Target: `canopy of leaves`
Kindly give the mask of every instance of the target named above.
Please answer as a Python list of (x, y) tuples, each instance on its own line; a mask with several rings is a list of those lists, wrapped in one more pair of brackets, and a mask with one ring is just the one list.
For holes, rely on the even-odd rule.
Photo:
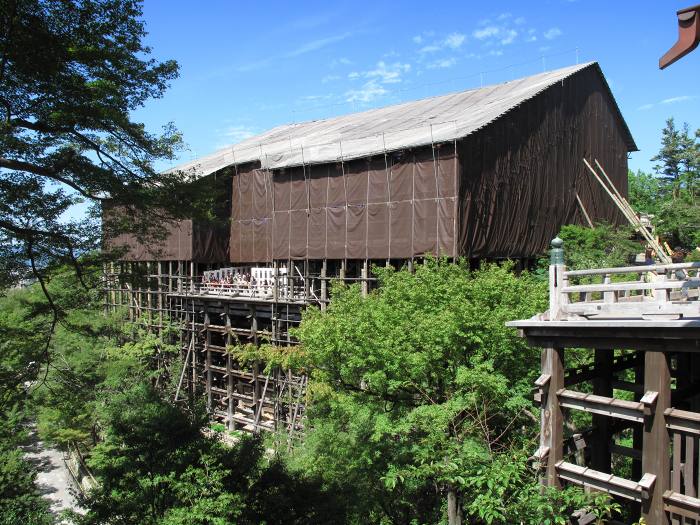
[[(160, 97), (179, 71), (174, 61), (158, 62), (150, 57), (150, 50), (143, 42), (145, 31), (139, 2), (135, 0), (0, 0), (0, 257), (0, 269), (7, 270), (14, 281), (32, 271), (38, 273), (55, 261), (77, 264), (77, 256), (99, 246), (100, 227), (92, 221), (99, 219), (100, 205), (107, 200), (125, 212), (106, 216), (105, 226), (116, 235), (116, 228), (144, 235), (158, 235), (159, 218), (194, 214), (198, 193), (184, 173), (158, 173), (154, 167), (159, 160), (172, 158), (181, 143), (179, 134), (169, 124), (161, 135), (148, 132), (142, 124), (131, 120), (131, 113), (150, 99)], [(96, 205), (93, 215), (84, 220), (76, 217), (71, 208), (84, 200)]]
[(327, 482), (342, 481), (353, 491), (349, 504), (353, 523), (433, 523), (445, 520), (447, 492), (456, 492), (469, 523), (542, 523), (565, 512), (537, 490), (537, 474), (526, 466), (524, 450), (531, 448), (534, 431), (529, 387), (538, 370), (539, 350), (529, 348), (505, 322), (515, 318), (526, 318), (546, 308), (546, 284), (525, 273), (518, 278), (507, 266), (486, 265), (483, 269), (469, 272), (465, 265), (430, 259), (412, 272), (375, 269), (381, 285), (365, 299), (357, 286), (333, 288), (333, 302), (325, 312), (308, 309), (296, 334), (312, 372), (308, 434), (302, 447), (292, 459), (296, 467), (323, 477)]

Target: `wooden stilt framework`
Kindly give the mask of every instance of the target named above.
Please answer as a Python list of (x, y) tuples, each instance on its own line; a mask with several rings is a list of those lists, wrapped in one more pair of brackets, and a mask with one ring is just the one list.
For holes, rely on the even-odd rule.
[[(542, 371), (537, 381), (535, 399), (542, 405), (540, 443), (534, 458), (541, 467), (541, 482), (550, 487), (572, 484), (606, 492), (623, 502), (649, 525), (683, 524), (700, 525), (700, 331), (700, 303), (698, 296), (700, 263), (690, 263), (569, 271), (564, 265), (562, 241), (554, 239), (550, 269), (550, 310), (530, 320), (507, 323), (519, 329), (530, 344), (542, 347)], [(574, 410), (590, 413), (592, 426), (574, 435), (576, 446), (571, 446), (565, 434), (565, 422), (568, 412)], [(591, 348), (590, 364), (566, 369), (566, 348)], [(615, 471), (623, 458), (631, 461), (631, 470)], [(629, 274), (639, 276), (630, 281)], [(585, 284), (576, 283), (585, 277)]]
[(256, 433), (263, 431), (284, 432), (289, 446), (303, 431), (307, 377), (280, 369), (266, 370), (263, 363), (241, 364), (229, 350), (237, 343), (270, 343), (281, 346), (296, 345), (288, 330), (298, 325), (304, 308), (311, 304), (325, 310), (329, 302), (332, 280), (344, 280), (348, 285), (357, 283), (365, 296), (375, 286), (370, 260), (324, 260), (315, 261), (274, 261), (271, 266), (271, 283), (266, 294), (203, 285), (201, 276), (204, 271), (229, 266), (225, 264), (213, 265), (198, 264), (191, 261), (124, 261), (109, 263), (104, 268), (105, 312), (125, 310), (130, 320), (142, 323), (150, 331), (162, 334), (167, 327), (176, 328), (176, 338), (180, 345), (184, 367), (179, 377), (175, 401), (203, 395), (213, 420), (223, 423), (229, 431), (238, 430)]

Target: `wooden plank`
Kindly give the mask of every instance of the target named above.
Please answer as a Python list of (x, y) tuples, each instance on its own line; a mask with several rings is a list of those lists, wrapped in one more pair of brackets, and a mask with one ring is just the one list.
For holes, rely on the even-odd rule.
[(675, 280), (652, 282), (639, 282), (637, 281), (626, 283), (594, 284), (580, 285), (571, 285), (560, 288), (561, 293), (570, 293), (587, 292), (585, 293), (598, 292), (658, 290), (689, 288), (700, 287), (700, 279), (694, 278), (685, 280)]
[(647, 474), (638, 482), (633, 481), (607, 473), (600, 472), (595, 470), (563, 461), (559, 461), (556, 466), (558, 475), (561, 479), (588, 488), (599, 490), (615, 496), (621, 497), (629, 500), (641, 502), (655, 484), (655, 476)]
[(545, 391), (541, 413), (540, 440), (540, 448), (549, 450), (544, 478), (542, 480), (543, 484), (550, 487), (559, 487), (560, 483), (555, 464), (563, 459), (563, 434), (564, 418), (557, 391), (564, 388), (564, 349), (551, 347), (543, 349), (541, 359), (541, 373), (549, 376), (549, 388)]
[(664, 273), (668, 271), (672, 271), (682, 269), (700, 269), (700, 262), (689, 262), (685, 263), (659, 264), (652, 265), (636, 266), (609, 268), (573, 270), (568, 270), (564, 273), (569, 277), (613, 274), (636, 273), (657, 272)]
[(695, 471), (698, 467), (695, 457), (695, 445), (698, 440), (695, 436), (685, 435), (685, 461), (683, 467), (683, 478), (685, 490), (684, 491), (685, 495), (696, 497), (697, 493), (695, 477)]
[(664, 510), (670, 513), (676, 514), (692, 520), (698, 520), (698, 516), (700, 516), (700, 499), (684, 495), (670, 490), (665, 490), (663, 496), (664, 506)]
[(644, 404), (640, 402), (629, 401), (590, 394), (564, 389), (557, 390), (557, 393), (561, 406), (565, 408), (576, 409), (605, 416), (637, 422), (644, 422)]
[(682, 432), (700, 437), (700, 414), (695, 412), (690, 412), (672, 408), (670, 408), (664, 411), (666, 426), (669, 430), (677, 432)]
[(669, 525), (669, 519), (664, 508), (664, 492), (669, 489), (670, 481), (670, 460), (668, 452), (670, 441), (666, 425), (664, 410), (670, 408), (671, 396), (671, 381), (669, 359), (666, 353), (653, 351), (645, 353), (645, 367), (644, 378), (645, 390), (658, 392), (656, 409), (652, 415), (647, 418), (644, 427), (642, 471), (656, 476), (656, 482), (648, 500), (644, 500), (642, 506), (642, 516), (647, 523), (659, 525)]
[(673, 459), (672, 463), (671, 488), (672, 491), (680, 493), (682, 492), (681, 485), (681, 465), (682, 447), (681, 434), (676, 431), (673, 435), (673, 442), (672, 455)]

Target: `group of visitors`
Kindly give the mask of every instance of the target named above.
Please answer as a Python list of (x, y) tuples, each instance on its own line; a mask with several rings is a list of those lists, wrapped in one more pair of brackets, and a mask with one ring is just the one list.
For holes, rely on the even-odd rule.
[(219, 289), (223, 291), (228, 289), (232, 291), (243, 292), (250, 291), (253, 296), (259, 291), (264, 295), (270, 292), (273, 284), (272, 279), (258, 279), (249, 272), (237, 272), (223, 270), (219, 273), (205, 273), (202, 279), (202, 283), (204, 287)]

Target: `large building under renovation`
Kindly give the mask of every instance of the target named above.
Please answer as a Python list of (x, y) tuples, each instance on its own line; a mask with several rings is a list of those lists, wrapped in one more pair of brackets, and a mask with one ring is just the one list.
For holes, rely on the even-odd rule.
[[(324, 120), (284, 125), (177, 168), (226, 187), (219, 213), (223, 228), (188, 221), (173, 222), (161, 246), (143, 245), (127, 235), (111, 239), (109, 244), (129, 247), (125, 254), (108, 272), (108, 301), (111, 306), (128, 305), (136, 315), (149, 311), (152, 324), (160, 326), (166, 313), (183, 321), (183, 354), (188, 365), (180, 381), (191, 391), (204, 390), (213, 415), (232, 427), (297, 430), (303, 407), (304, 378), (280, 370), (270, 374), (239, 366), (225, 348), (234, 341), (257, 343), (265, 338), (276, 344), (292, 344), (287, 329), (299, 321), (301, 309), (311, 303), (325, 307), (331, 278), (359, 281), (365, 290), (371, 287), (370, 264), (412, 265), (427, 254), (476, 260), (509, 258), (524, 261), (540, 256), (563, 224), (603, 221), (616, 222), (622, 217), (602, 188), (587, 173), (582, 159), (597, 159), (623, 196), (627, 190), (627, 154), (637, 149), (598, 64), (588, 63), (499, 84)], [(143, 277), (138, 285), (132, 277), (137, 274)]]

